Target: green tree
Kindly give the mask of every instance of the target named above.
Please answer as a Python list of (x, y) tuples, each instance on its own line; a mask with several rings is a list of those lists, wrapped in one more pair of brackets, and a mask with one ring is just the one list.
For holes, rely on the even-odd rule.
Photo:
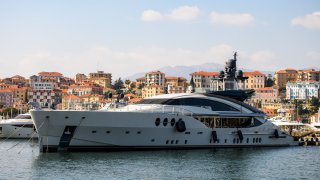
[(122, 88), (124, 87), (124, 84), (122, 80), (121, 79), (120, 77), (119, 79), (118, 79), (115, 81), (113, 87), (114, 85), (114, 89), (118, 92), (116, 93), (120, 93)]
[(313, 97), (310, 99), (310, 103), (311, 109), (310, 111), (312, 111), (309, 113), (313, 114), (318, 112), (320, 105), (320, 103), (319, 98)]
[(126, 81), (125, 79), (125, 84), (128, 85), (130, 85), (131, 81), (132, 80), (127, 79)]
[(145, 88), (145, 84), (143, 83), (142, 83), (140, 85), (139, 83), (138, 89), (140, 89), (141, 90), (144, 86)]
[(3, 116), (9, 114), (7, 115), (11, 116), (11, 112), (12, 110), (12, 115), (13, 117), (17, 115), (19, 113), (18, 109), (14, 108), (5, 108), (2, 112), (2, 114)]
[(274, 85), (274, 81), (271, 74), (268, 74), (268, 76), (266, 82), (266, 87), (272, 87)]

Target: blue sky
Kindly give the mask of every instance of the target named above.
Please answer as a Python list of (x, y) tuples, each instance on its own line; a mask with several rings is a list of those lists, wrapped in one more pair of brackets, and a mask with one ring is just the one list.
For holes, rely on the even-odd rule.
[(100, 0), (86, 1), (74, 0), (36, 1), (0, 0), (0, 78), (16, 75), (30, 76), (41, 71), (58, 71), (67, 76), (73, 77), (76, 73), (86, 73), (102, 70), (112, 73), (116, 77), (125, 77), (140, 72), (152, 71), (165, 66), (188, 65), (196, 65), (211, 62), (223, 64), (225, 60), (232, 57), (233, 51), (238, 51), (239, 57), (238, 65), (242, 68), (273, 71), (287, 67), (299, 69), (313, 67), (320, 68), (320, 1), (313, 0), (305, 1), (290, 0), (276, 1), (267, 0), (263, 1), (163, 1), (104, 1)]

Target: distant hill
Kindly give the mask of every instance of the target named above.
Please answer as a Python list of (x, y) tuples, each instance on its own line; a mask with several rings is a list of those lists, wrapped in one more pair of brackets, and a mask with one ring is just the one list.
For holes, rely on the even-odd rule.
[[(204, 63), (206, 64), (187, 66), (167, 66), (157, 69), (156, 70), (160, 71), (166, 74), (166, 76), (179, 76), (184, 77), (189, 80), (190, 78), (190, 74), (197, 71), (209, 71), (214, 72), (212, 71), (218, 72), (222, 70), (224, 70), (224, 65), (219, 64), (215, 63)], [(138, 78), (142, 77), (146, 74), (145, 73), (152, 71), (156, 71), (154, 70), (149, 70), (149, 71), (137, 73), (131, 76), (126, 77), (123, 79), (129, 79), (133, 81), (134, 81)], [(260, 71), (263, 73), (267, 75), (268, 74), (274, 74), (274, 72), (270, 71)], [(245, 69), (241, 69), (244, 71), (254, 71), (256, 70)]]

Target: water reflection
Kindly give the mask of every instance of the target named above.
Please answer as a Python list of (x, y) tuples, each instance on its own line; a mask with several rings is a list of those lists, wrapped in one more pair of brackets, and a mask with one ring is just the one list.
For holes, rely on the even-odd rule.
[[(0, 149), (0, 158), (2, 177), (10, 177), (5, 179), (112, 179), (284, 179), (297, 179), (305, 178), (312, 179), (320, 175), (319, 169), (320, 159), (320, 147), (299, 147), (277, 148), (240, 148), (200, 150), (158, 151), (105, 152), (69, 153), (39, 153), (37, 145), (21, 140), (12, 140), (1, 144)], [(18, 145), (8, 151), (6, 150), (18, 143)]]

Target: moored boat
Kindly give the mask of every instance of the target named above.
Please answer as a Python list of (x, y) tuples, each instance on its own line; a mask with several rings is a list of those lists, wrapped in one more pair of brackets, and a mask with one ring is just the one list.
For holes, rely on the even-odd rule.
[(30, 114), (20, 114), (12, 119), (2, 120), (0, 122), (0, 137), (3, 138), (37, 138), (38, 136)]
[(288, 146), (300, 144), (291, 136), (281, 131), (279, 127), (264, 118), (265, 114), (255, 108), (236, 100), (216, 95), (208, 94), (167, 94), (144, 99), (136, 104), (123, 107), (116, 109), (112, 109), (93, 111), (49, 110), (31, 110), (32, 118), (37, 128), (39, 135), (40, 151), (81, 150), (126, 150), (149, 149), (194, 149), (201, 148), (234, 147), (277, 146)]

